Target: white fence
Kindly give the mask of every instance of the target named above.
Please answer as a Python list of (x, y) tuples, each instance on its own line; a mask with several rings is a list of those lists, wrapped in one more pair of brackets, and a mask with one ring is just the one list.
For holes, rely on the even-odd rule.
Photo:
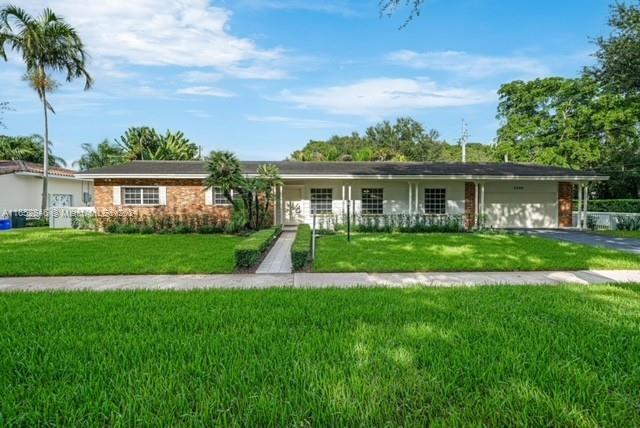
[[(640, 213), (626, 213), (604, 212), (588, 212), (587, 215), (588, 223), (593, 223), (595, 230), (616, 230), (618, 225), (618, 218), (640, 218)], [(578, 227), (578, 212), (573, 212), (573, 226)]]
[(74, 217), (87, 215), (95, 213), (95, 207), (59, 207), (49, 209), (49, 228), (72, 228), (72, 218)]

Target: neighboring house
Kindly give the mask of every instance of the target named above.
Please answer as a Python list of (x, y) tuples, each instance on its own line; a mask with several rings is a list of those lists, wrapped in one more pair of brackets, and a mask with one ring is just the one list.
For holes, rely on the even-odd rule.
[[(43, 165), (24, 161), (18, 161), (0, 160), (0, 217), (6, 212), (21, 210), (37, 210), (41, 208), (42, 192)], [(92, 180), (77, 178), (74, 170), (54, 167), (49, 167), (48, 194), (50, 207), (77, 206), (88, 206), (92, 204), (93, 186)]]
[[(275, 222), (287, 224), (310, 223), (314, 212), (318, 215), (343, 215), (350, 200), (358, 215), (400, 214), (464, 215), (468, 227), (472, 227), (480, 217), (485, 219), (485, 226), (500, 228), (545, 228), (572, 227), (574, 185), (581, 190), (578, 196), (588, 195), (588, 183), (609, 179), (593, 172), (545, 166), (507, 163), (432, 163), (352, 162), (268, 162), (241, 162), (243, 173), (254, 176), (259, 165), (269, 163), (277, 166), (284, 183), (276, 192)], [(76, 173), (77, 177), (94, 180), (96, 210), (131, 207), (141, 214), (206, 214), (229, 217), (229, 205), (223, 195), (213, 189), (206, 190), (201, 181), (207, 176), (206, 161), (135, 161), (130, 163)]]

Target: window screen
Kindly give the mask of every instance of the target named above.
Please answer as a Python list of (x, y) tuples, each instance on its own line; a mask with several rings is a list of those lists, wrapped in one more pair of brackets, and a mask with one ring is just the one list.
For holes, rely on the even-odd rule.
[(424, 210), (426, 214), (446, 214), (446, 189), (438, 188), (428, 188), (424, 190)]
[(311, 195), (311, 214), (332, 214), (332, 188), (318, 188), (314, 189), (310, 189)]
[(383, 214), (383, 188), (362, 188), (362, 214), (368, 215), (377, 214)]

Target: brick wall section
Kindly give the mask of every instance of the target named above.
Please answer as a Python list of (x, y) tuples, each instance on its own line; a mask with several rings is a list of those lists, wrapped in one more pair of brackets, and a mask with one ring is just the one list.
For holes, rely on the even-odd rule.
[[(230, 208), (223, 206), (205, 205), (205, 188), (201, 180), (195, 179), (117, 179), (96, 179), (94, 183), (94, 191), (95, 207), (98, 212), (110, 209), (132, 209), (141, 216), (152, 215), (184, 215), (205, 214), (225, 220), (230, 218)], [(113, 205), (113, 186), (166, 186), (166, 205), (161, 206), (145, 207), (124, 204), (117, 206)]]
[(559, 227), (572, 227), (573, 195), (573, 184), (568, 182), (559, 182), (558, 186), (558, 223)]
[(475, 183), (471, 182), (465, 182), (465, 227), (468, 229), (472, 229), (475, 224)]

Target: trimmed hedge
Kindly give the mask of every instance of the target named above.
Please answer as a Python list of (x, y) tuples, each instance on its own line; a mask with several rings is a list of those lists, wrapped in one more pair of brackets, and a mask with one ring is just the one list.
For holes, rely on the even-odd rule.
[[(594, 212), (606, 212), (629, 213), (640, 213), (640, 199), (603, 199), (599, 200), (588, 200), (588, 210)], [(574, 206), (577, 210), (578, 205), (578, 201), (574, 199)]]
[(294, 242), (293, 242), (291, 250), (291, 257), (293, 268), (296, 271), (301, 269), (306, 265), (311, 253), (311, 242), (312, 232), (310, 226), (307, 224), (302, 224), (298, 226)]
[(234, 252), (235, 264), (237, 268), (250, 268), (255, 266), (258, 262), (262, 254), (268, 249), (270, 245), (279, 235), (281, 231), (281, 226), (277, 226), (272, 228), (261, 230), (254, 233), (237, 245)]

